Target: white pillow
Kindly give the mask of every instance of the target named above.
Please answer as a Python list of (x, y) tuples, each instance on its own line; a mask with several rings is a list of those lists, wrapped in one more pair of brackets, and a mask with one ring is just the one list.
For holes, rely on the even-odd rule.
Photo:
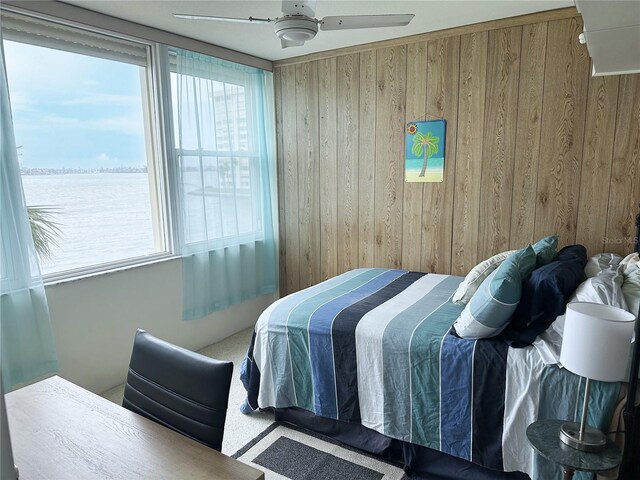
[(519, 250), (512, 250), (505, 252), (499, 253), (484, 261), (475, 266), (467, 275), (454, 294), (452, 300), (453, 303), (460, 305), (466, 305), (482, 283), (506, 258)]
[(630, 254), (625, 257), (620, 261), (620, 265), (624, 266), (626, 268), (627, 266), (631, 266), (640, 264), (640, 255), (637, 253), (634, 253)]
[(624, 278), (622, 272), (622, 267), (618, 265), (619, 266), (609, 267), (602, 270), (595, 276), (589, 278), (581, 284), (578, 287), (569, 299), (568, 303), (573, 302), (587, 302), (598, 303), (617, 307), (628, 311), (628, 306), (622, 289)]
[(622, 260), (622, 256), (614, 253), (600, 253), (590, 258), (587, 263), (584, 269), (587, 278), (591, 278), (596, 276), (602, 271), (609, 268), (618, 266)]

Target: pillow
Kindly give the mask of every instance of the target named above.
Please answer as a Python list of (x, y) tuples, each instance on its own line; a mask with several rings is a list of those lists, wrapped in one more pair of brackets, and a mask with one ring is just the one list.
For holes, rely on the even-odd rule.
[(587, 262), (587, 254), (586, 249), (583, 245), (577, 244), (573, 245), (567, 246), (560, 250), (554, 258), (554, 260), (564, 261), (572, 259), (579, 260), (585, 266)]
[(640, 257), (637, 252), (624, 258), (620, 263), (623, 276), (622, 291), (626, 301), (628, 309), (632, 314), (637, 315), (640, 307)]
[[(571, 295), (567, 303), (574, 302), (587, 302), (598, 303), (617, 307), (625, 310), (629, 310), (623, 293), (622, 288), (624, 278), (620, 267), (616, 266), (601, 270), (596, 276), (589, 278), (579, 285), (573, 295)], [(586, 272), (589, 266), (588, 264), (584, 271)]]
[(585, 273), (588, 279), (594, 277), (604, 270), (614, 267), (618, 267), (622, 259), (620, 255), (613, 253), (602, 253), (594, 256), (589, 259), (585, 268)]
[(516, 250), (499, 253), (484, 261), (475, 266), (466, 276), (462, 283), (458, 287), (452, 298), (452, 302), (459, 305), (466, 305), (482, 283), (503, 261), (518, 250)]
[(522, 286), (522, 298), (514, 314), (513, 319), (503, 333), (504, 340), (512, 347), (523, 347), (531, 344), (539, 334), (545, 331), (556, 318), (564, 313), (569, 296), (586, 278), (584, 268), (587, 262), (586, 248), (580, 244), (563, 248), (552, 262), (535, 270)]
[(529, 276), (535, 267), (536, 256), (533, 247), (529, 246), (525, 249), (519, 250), (511, 255), (495, 270), (484, 280), (454, 324), (454, 330), (461, 338), (478, 339), (491, 337), (500, 333), (508, 323), (520, 300), (523, 279)]
[(638, 265), (640, 262), (640, 255), (635, 252), (630, 254), (625, 257), (618, 263), (622, 266), (633, 265)]
[(540, 267), (549, 263), (554, 259), (556, 252), (559, 237), (556, 235), (551, 235), (553, 236), (548, 236), (540, 240), (532, 245), (534, 251), (536, 255), (536, 267)]

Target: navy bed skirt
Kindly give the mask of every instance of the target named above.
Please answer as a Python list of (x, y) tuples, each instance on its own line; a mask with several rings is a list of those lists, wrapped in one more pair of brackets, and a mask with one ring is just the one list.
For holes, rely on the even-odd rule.
[(274, 409), (275, 421), (288, 422), (308, 430), (327, 436), (345, 444), (382, 457), (387, 460), (395, 461), (404, 465), (404, 469), (409, 476), (434, 480), (530, 480), (528, 475), (521, 472), (502, 472), (488, 469), (465, 460), (425, 447), (390, 438), (359, 424), (349, 423), (317, 416), (305, 410), (296, 408)]

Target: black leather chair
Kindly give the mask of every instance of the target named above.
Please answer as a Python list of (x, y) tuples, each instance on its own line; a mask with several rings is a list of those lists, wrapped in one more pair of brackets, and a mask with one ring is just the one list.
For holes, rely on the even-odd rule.
[(143, 330), (137, 330), (124, 392), (123, 407), (148, 418), (214, 449), (221, 451), (230, 386), (233, 370), (233, 363), (220, 361), (198, 354), (158, 339)]

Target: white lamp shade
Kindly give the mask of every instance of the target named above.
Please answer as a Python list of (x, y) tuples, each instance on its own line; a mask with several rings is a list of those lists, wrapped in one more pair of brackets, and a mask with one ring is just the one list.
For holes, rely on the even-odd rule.
[(560, 361), (563, 366), (575, 374), (595, 380), (611, 382), (624, 380), (629, 358), (636, 317), (632, 314), (619, 308), (602, 304), (583, 302), (575, 302), (567, 304)]

